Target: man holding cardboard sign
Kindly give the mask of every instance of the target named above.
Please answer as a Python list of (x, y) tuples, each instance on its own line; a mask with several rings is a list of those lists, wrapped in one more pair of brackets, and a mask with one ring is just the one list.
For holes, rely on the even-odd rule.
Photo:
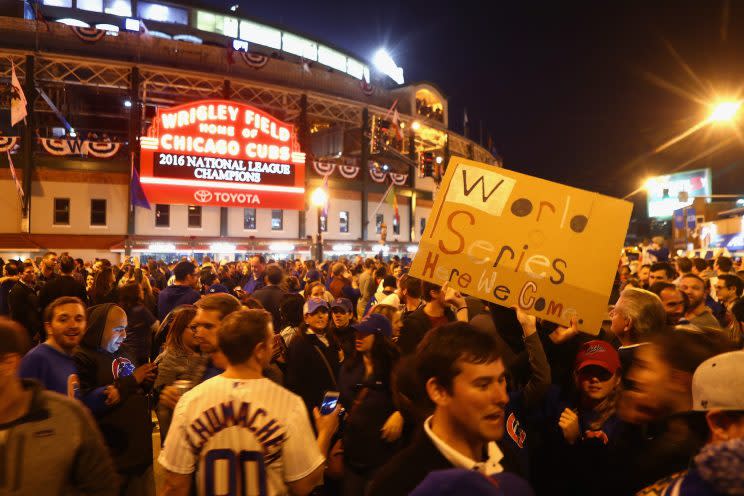
[(410, 272), (414, 276), (438, 284), (448, 283), (464, 293), (508, 307), (517, 307), (540, 318), (568, 326), (572, 318), (578, 317), (578, 328), (596, 335), (606, 314), (608, 299), (632, 208), (630, 203), (472, 161), (456, 157), (451, 160)]

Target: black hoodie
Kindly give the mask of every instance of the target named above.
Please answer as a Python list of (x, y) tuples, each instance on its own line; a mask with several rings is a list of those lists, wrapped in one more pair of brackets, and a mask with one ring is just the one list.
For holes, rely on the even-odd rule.
[[(141, 473), (152, 464), (152, 423), (145, 394), (133, 376), (134, 366), (130, 359), (119, 352), (112, 354), (105, 350), (101, 343), (108, 314), (116, 305), (108, 303), (89, 307), (88, 312), (88, 321), (87, 330), (80, 347), (74, 357), (79, 375), (81, 400), (90, 408), (94, 415), (113, 458), (118, 472), (124, 474)], [(104, 391), (109, 385), (113, 385), (119, 390), (120, 400), (117, 404), (110, 406), (105, 404), (106, 396)]]

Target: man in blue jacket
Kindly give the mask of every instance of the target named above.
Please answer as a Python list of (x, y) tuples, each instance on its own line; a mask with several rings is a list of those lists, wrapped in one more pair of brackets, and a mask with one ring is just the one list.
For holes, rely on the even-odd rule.
[(178, 263), (174, 269), (175, 282), (161, 291), (158, 297), (157, 311), (159, 320), (162, 321), (170, 311), (180, 305), (187, 304), (192, 304), (199, 300), (201, 296), (196, 289), (199, 281), (197, 269), (191, 262), (185, 261)]

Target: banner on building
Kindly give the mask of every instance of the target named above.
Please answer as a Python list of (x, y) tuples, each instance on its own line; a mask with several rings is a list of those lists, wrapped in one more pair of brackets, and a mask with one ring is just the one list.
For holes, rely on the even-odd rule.
[(202, 100), (166, 109), (160, 108), (146, 136), (140, 138), (141, 149), (140, 180), (148, 199), (153, 203), (209, 205), (235, 207), (274, 208), (304, 210), (305, 154), (300, 150), (294, 127), (275, 118), (263, 111), (242, 103), (224, 100)]
[(446, 282), (463, 293), (507, 307), (518, 307), (538, 317), (567, 326), (575, 316), (582, 331), (597, 334), (608, 313), (608, 301), (633, 206), (627, 202), (453, 156), (450, 162), (411, 268), (411, 275), (439, 284)]
[(10, 152), (14, 150), (14, 148), (18, 145), (19, 137), (17, 136), (0, 136), (0, 153)]
[(66, 139), (40, 138), (41, 145), (47, 153), (57, 156), (78, 155), (85, 156), (89, 155), (96, 158), (111, 158), (121, 149), (121, 143), (117, 143), (108, 141), (95, 141), (76, 139)]

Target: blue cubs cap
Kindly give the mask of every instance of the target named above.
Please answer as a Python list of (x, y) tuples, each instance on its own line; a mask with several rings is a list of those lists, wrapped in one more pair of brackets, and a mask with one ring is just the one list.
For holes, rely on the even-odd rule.
[(208, 288), (207, 292), (208, 294), (221, 293), (228, 293), (230, 292), (228, 288), (227, 287), (223, 285), (218, 283), (213, 285)]
[(353, 308), (352, 304), (350, 300), (346, 298), (337, 298), (330, 305), (331, 309), (337, 308), (341, 308), (347, 313), (353, 312)]
[(477, 471), (457, 468), (431, 472), (408, 496), (457, 496), (461, 495), (476, 496), (534, 496), (534, 492), (525, 480), (514, 474), (504, 472), (487, 476)]
[(352, 328), (359, 333), (365, 335), (375, 334), (376, 333), (381, 334), (389, 338), (392, 336), (392, 326), (390, 320), (382, 314), (370, 314), (365, 319), (358, 323), (353, 325)]
[(329, 311), (329, 306), (328, 302), (323, 299), (319, 298), (309, 298), (306, 302), (302, 313), (306, 315), (315, 313), (319, 308), (324, 308)]

